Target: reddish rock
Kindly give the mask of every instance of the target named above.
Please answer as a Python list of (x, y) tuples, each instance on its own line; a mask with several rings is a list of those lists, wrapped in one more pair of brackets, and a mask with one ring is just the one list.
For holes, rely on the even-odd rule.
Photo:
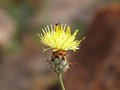
[(65, 77), (66, 89), (69, 90), (120, 90), (120, 6), (118, 5), (113, 5), (108, 7), (99, 9), (92, 23), (84, 36), (86, 36), (86, 39), (82, 42), (81, 49), (77, 52), (75, 53), (71, 59), (72, 60), (76, 61), (78, 64), (73, 66), (72, 69), (72, 71), (69, 71)]

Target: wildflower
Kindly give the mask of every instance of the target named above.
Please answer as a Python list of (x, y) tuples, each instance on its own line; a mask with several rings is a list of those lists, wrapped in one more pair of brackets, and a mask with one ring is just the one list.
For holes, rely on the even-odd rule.
[(66, 52), (67, 50), (71, 50), (75, 51), (80, 48), (79, 47), (79, 46), (82, 40), (86, 38), (84, 37), (83, 39), (79, 40), (75, 40), (77, 32), (79, 31), (77, 30), (72, 34), (71, 35), (71, 31), (70, 27), (62, 24), (57, 24), (59, 25), (48, 26), (43, 29), (42, 28), (43, 34), (38, 34), (39, 38), (40, 36), (41, 41), (45, 46), (50, 47), (45, 50), (49, 49), (53, 49), (53, 53), (51, 57), (51, 60), (48, 60), (49, 63), (52, 70), (53, 71), (57, 73), (58, 74), (65, 72), (69, 69), (69, 63), (66, 58)]
[(61, 50), (74, 50), (74, 51), (80, 48), (79, 47), (79, 46), (81, 42), (84, 38), (81, 40), (75, 40), (77, 32), (79, 31), (77, 30), (72, 34), (71, 35), (71, 31), (70, 27), (62, 24), (58, 25), (56, 25), (52, 26), (52, 24), (49, 28), (49, 26), (45, 27), (45, 29), (42, 29), (43, 33), (44, 34), (38, 34), (39, 38), (40, 36), (41, 42), (45, 45), (47, 46), (50, 47), (45, 50), (49, 49), (53, 49), (54, 51)]

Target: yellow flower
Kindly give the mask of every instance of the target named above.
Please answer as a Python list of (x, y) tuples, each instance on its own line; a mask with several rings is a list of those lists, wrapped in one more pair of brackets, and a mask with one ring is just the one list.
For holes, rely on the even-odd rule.
[(45, 29), (42, 29), (43, 33), (44, 34), (38, 34), (38, 35), (40, 38), (42, 43), (50, 48), (47, 49), (51, 49), (52, 48), (54, 50), (74, 50), (74, 51), (80, 48), (79, 47), (79, 46), (82, 40), (86, 38), (85, 37), (81, 40), (75, 40), (77, 32), (79, 31), (77, 30), (72, 34), (71, 35), (71, 31), (70, 27), (62, 24), (58, 24), (60, 25), (55, 25), (51, 26), (53, 25), (45, 27)]

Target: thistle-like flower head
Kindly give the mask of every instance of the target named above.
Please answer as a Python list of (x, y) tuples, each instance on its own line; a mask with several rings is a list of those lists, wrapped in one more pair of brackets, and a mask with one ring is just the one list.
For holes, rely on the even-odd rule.
[(39, 38), (40, 36), (41, 41), (44, 45), (48, 47), (48, 49), (52, 49), (51, 48), (56, 51), (59, 50), (74, 50), (74, 51), (80, 48), (79, 47), (79, 46), (82, 40), (86, 38), (85, 37), (81, 40), (74, 40), (76, 39), (76, 35), (78, 31), (79, 30), (74, 30), (76, 31), (72, 34), (71, 35), (71, 31), (70, 27), (63, 24), (58, 24), (60, 25), (52, 25), (48, 26), (43, 29), (42, 28), (43, 34), (38, 34)]
[(86, 38), (84, 37), (83, 39), (79, 40), (74, 40), (76, 39), (76, 35), (78, 31), (79, 30), (74, 30), (76, 31), (72, 34), (71, 35), (71, 31), (70, 27), (63, 24), (57, 24), (59, 25), (48, 26), (43, 29), (42, 28), (43, 34), (38, 34), (39, 38), (40, 36), (41, 41), (44, 45), (48, 47), (48, 49), (53, 49), (53, 52), (50, 60), (48, 60), (48, 62), (50, 66), (52, 71), (56, 72), (58, 74), (66, 72), (69, 68), (69, 63), (67, 59), (66, 58), (66, 52), (67, 50), (71, 50), (75, 51), (75, 50), (79, 49), (79, 46), (82, 40)]

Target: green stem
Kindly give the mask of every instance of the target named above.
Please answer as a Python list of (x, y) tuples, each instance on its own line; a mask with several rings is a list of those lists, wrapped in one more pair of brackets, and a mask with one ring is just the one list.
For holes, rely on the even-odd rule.
[(62, 74), (58, 74), (58, 77), (60, 85), (62, 90), (66, 90), (65, 89), (62, 78)]

